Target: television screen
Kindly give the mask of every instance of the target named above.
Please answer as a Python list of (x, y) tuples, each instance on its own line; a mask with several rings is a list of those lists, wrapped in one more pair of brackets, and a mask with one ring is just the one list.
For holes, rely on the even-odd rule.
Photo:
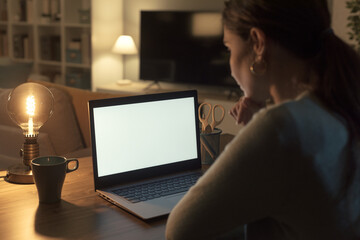
[(237, 86), (230, 73), (229, 60), (229, 54), (223, 43), (223, 31), (221, 17), (221, 13), (217, 12), (183, 11), (141, 11), (141, 18), (140, 57), (140, 79), (145, 80), (161, 81), (177, 83), (196, 84), (203, 84), (217, 86), (233, 87)]

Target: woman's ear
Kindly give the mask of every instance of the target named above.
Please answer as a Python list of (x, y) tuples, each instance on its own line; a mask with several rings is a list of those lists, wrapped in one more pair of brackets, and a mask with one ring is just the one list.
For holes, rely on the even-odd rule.
[(266, 38), (265, 34), (261, 29), (254, 27), (250, 29), (250, 37), (253, 44), (253, 49), (256, 55), (258, 56), (262, 56), (265, 52), (266, 42)]

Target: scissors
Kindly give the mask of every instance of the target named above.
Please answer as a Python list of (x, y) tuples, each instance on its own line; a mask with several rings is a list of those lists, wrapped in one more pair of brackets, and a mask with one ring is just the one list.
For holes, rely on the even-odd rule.
[[(215, 128), (217, 126), (223, 121), (225, 113), (225, 110), (223, 106), (218, 104), (215, 104), (213, 107), (210, 103), (204, 102), (199, 107), (198, 111), (198, 115), (199, 119), (202, 124), (202, 132), (207, 133), (211, 133)], [(221, 109), (222, 113), (222, 114), (219, 120), (216, 120), (215, 114), (216, 108), (217, 108)], [(204, 106), (208, 106), (209, 107), (209, 111), (207, 113), (202, 116), (202, 110), (204, 110)], [(211, 113), (212, 118), (212, 122), (210, 123), (208, 122), (210, 115)]]

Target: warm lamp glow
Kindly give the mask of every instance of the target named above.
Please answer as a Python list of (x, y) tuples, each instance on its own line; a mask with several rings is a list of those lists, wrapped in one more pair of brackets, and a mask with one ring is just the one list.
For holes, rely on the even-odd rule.
[(28, 96), (26, 102), (26, 107), (27, 111), (26, 111), (29, 116), (28, 127), (28, 133), (31, 137), (32, 136), (34, 135), (33, 126), (33, 117), (35, 113), (35, 101), (34, 96)]
[(137, 53), (137, 49), (133, 39), (131, 36), (125, 35), (121, 35), (116, 41), (112, 49), (113, 52), (126, 55), (135, 54)]
[(53, 96), (49, 89), (44, 86), (40, 84), (32, 83), (26, 83), (20, 85), (14, 89), (10, 94), (8, 99), (7, 108), (8, 113), (11, 119), (18, 125), (22, 128), (25, 136), (37, 136), (41, 127), (49, 118), (53, 112), (53, 102), (54, 104)]
[(8, 114), (13, 121), (22, 128), (25, 137), (25, 141), (21, 150), (21, 155), (23, 158), (23, 164), (16, 164), (8, 169), (5, 179), (10, 182), (17, 183), (33, 183), (33, 180), (31, 168), (31, 160), (39, 156), (39, 145), (37, 142), (37, 138), (41, 127), (49, 118), (52, 115), (53, 111), (54, 100), (53, 95), (50, 90), (41, 84), (33, 83), (24, 83), (13, 89), (9, 95), (7, 105), (7, 110)]

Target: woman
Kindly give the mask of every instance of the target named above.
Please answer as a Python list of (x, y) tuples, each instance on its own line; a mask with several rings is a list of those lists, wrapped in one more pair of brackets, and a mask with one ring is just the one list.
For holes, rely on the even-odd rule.
[[(335, 239), (339, 240), (360, 239), (360, 164), (358, 155), (360, 130), (360, 62), (356, 53), (332, 32), (326, 0), (231, 0), (226, 2), (223, 14), (224, 30), (224, 42), (231, 53), (230, 64), (233, 76), (245, 94), (245, 98), (261, 105), (270, 97), (274, 104), (257, 112), (226, 148), (213, 165), (172, 211), (168, 220), (166, 232), (167, 239), (215, 239), (243, 224), (247, 224), (247, 239)], [(241, 101), (232, 112), (238, 122), (243, 122), (241, 110), (247, 106)]]

